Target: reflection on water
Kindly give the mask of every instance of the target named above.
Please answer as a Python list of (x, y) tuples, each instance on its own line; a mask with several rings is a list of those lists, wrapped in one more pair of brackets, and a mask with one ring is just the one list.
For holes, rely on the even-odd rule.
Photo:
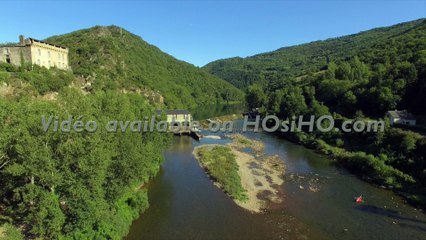
[[(284, 159), (286, 166), (286, 182), (282, 189), (285, 195), (283, 203), (264, 214), (252, 214), (239, 207), (220, 190), (213, 185), (192, 155), (193, 148), (199, 144), (226, 143), (229, 139), (218, 140), (212, 139), (204, 139), (198, 142), (188, 137), (175, 137), (173, 145), (165, 152), (165, 160), (161, 172), (152, 182), (149, 189), (150, 208), (135, 221), (126, 240), (147, 239), (212, 239), (216, 240), (225, 239), (344, 239), (426, 239), (426, 216), (405, 203), (402, 199), (389, 191), (377, 188), (362, 181), (345, 171), (333, 165), (330, 160), (309, 150), (279, 138), (261, 133), (246, 133), (250, 137), (265, 142), (265, 151), (269, 154), (278, 154)], [(366, 203), (359, 205), (353, 202), (353, 197), (363, 193)], [(312, 191), (311, 186), (317, 187), (317, 191)]]
[(188, 152), (191, 152), (193, 147), (192, 146), (192, 139), (189, 137), (176, 137), (174, 138), (173, 147), (173, 152), (177, 154), (184, 154)]
[(214, 117), (232, 114), (237, 113), (242, 113), (244, 108), (245, 108), (244, 104), (238, 103), (240, 104), (216, 104), (200, 107), (194, 108), (196, 109), (191, 109), (189, 110), (193, 116), (194, 120), (201, 120)]

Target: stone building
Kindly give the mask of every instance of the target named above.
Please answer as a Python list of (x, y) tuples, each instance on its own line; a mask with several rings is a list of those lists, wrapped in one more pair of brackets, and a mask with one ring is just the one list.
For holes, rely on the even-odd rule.
[(47, 68), (56, 67), (60, 69), (69, 70), (69, 60), (68, 62), (69, 49), (65, 47), (45, 42), (31, 38), (24, 39), (24, 36), (20, 35), (19, 38), (19, 43), (16, 44), (0, 45), (0, 62), (4, 62), (19, 66), (23, 63), (29, 63), (45, 67)]

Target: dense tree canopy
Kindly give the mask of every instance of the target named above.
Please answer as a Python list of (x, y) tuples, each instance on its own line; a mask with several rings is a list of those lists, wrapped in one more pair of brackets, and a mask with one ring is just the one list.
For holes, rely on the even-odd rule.
[[(123, 132), (115, 133), (107, 132), (104, 127), (109, 120), (143, 120), (145, 116), (150, 116), (155, 112), (145, 97), (135, 94), (122, 94), (115, 91), (97, 91), (85, 96), (78, 90), (67, 87), (60, 87), (57, 101), (38, 100), (28, 94), (34, 91), (30, 84), (22, 94), (0, 99), (0, 196), (1, 222), (7, 221), (24, 227), (27, 236), (41, 237), (45, 239), (120, 239), (127, 233), (129, 224), (148, 206), (146, 190), (141, 190), (137, 187), (146, 182), (158, 172), (162, 158), (162, 150), (167, 145), (169, 136), (158, 132), (148, 133)], [(96, 132), (55, 132), (52, 127), (44, 132), (42, 122), (43, 116), (58, 116), (59, 121), (66, 120), (73, 115), (75, 120), (80, 116), (83, 122), (96, 121), (99, 127)], [(46, 72), (26, 72), (16, 76), (35, 77), (45, 80), (57, 77), (62, 80), (61, 74), (69, 75), (68, 73), (53, 70)], [(46, 81), (46, 87), (50, 90), (53, 86)], [(25, 83), (25, 79), (20, 80)]]

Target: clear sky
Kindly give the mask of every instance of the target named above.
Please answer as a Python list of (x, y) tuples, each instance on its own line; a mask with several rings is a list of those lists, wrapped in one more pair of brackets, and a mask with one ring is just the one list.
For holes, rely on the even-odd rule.
[(243, 57), (274, 50), (281, 47), (350, 34), (377, 27), (387, 26), (402, 22), (426, 17), (426, 0), (418, 1), (397, 1), (393, 0), (383, 1), (368, 0), (358, 1), (339, 1), (335, 0), (321, 1), (190, 1), (96, 1), (92, 0), (84, 1), (2, 1), (0, 3), (0, 42), (16, 42), (19, 34), (39, 39), (97, 25), (118, 25), (140, 36), (145, 40), (177, 58), (199, 66), (218, 59), (238, 56)]

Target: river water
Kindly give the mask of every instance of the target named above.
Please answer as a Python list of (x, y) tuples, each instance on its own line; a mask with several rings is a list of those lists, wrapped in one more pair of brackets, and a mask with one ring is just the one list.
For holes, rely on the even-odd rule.
[[(149, 197), (150, 207), (132, 225), (126, 240), (154, 239), (171, 240), (210, 239), (214, 240), (229, 239), (241, 240), (256, 239), (262, 240), (271, 239), (316, 239), (357, 240), (361, 239), (412, 240), (419, 239), (426, 240), (426, 214), (405, 203), (403, 199), (390, 191), (373, 186), (359, 179), (345, 170), (336, 166), (327, 158), (303, 147), (269, 134), (249, 132), (244, 135), (264, 142), (266, 154), (278, 154), (286, 164), (285, 182), (282, 188), (285, 200), (263, 214), (253, 214), (239, 207), (225, 194), (213, 185), (192, 154), (193, 148), (202, 144), (226, 144), (230, 139), (215, 140), (206, 138), (198, 142), (186, 136), (174, 138), (173, 143), (164, 153), (165, 161), (159, 174), (149, 185)], [(357, 205), (352, 198), (361, 194), (364, 196), (365, 202)]]

